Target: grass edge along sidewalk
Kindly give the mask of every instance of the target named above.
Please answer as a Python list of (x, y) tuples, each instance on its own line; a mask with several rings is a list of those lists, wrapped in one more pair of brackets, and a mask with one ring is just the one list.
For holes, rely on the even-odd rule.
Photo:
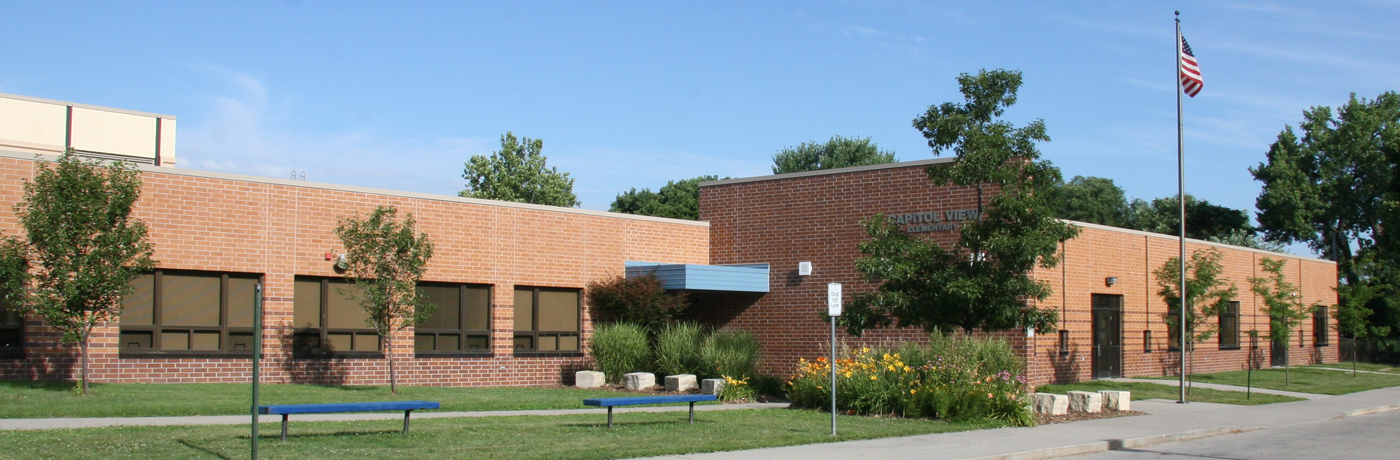
[[(1288, 384), (1284, 385), (1285, 377), (1285, 368), (1275, 368), (1254, 370), (1251, 377), (1245, 370), (1203, 374), (1194, 374), (1188, 377), (1191, 382), (1224, 384), (1244, 387), (1251, 383), (1253, 387), (1304, 393), (1339, 395), (1382, 388), (1400, 386), (1400, 375), (1394, 375), (1374, 373), (1359, 373), (1354, 376), (1350, 373), (1333, 370), (1299, 366), (1288, 369)], [(1148, 379), (1161, 380), (1174, 380), (1178, 377), (1143, 377)]]
[[(1084, 391), (1117, 390), (1130, 391), (1133, 400), (1158, 399), (1176, 400), (1180, 391), (1174, 386), (1142, 382), (1089, 381), (1071, 384), (1044, 385), (1037, 388), (1037, 392), (1062, 394), (1068, 391)], [(1228, 391), (1200, 388), (1191, 388), (1190, 400), (1198, 402), (1240, 405), (1256, 405), (1300, 401), (1305, 399), (1287, 396), (1257, 393), (1248, 396), (1242, 391)]]
[[(375, 458), (412, 456), (419, 458), (557, 458), (608, 459), (735, 450), (973, 430), (1000, 426), (992, 423), (961, 423), (884, 417), (840, 416), (841, 436), (829, 436), (829, 413), (808, 410), (758, 409), (700, 412), (693, 427), (671, 413), (633, 413), (609, 430), (601, 414), (431, 419), (417, 420), (409, 435), (399, 435), (400, 428), (375, 421), (303, 422), (286, 443), (277, 440), (276, 424), (267, 424), (260, 451), (268, 458), (342, 458), (348, 455)], [(123, 427), (0, 432), (0, 442), (12, 458), (181, 458), (202, 457), (247, 458), (248, 430), (247, 426), (180, 426), (176, 427)]]
[[(247, 415), (250, 394), (249, 384), (93, 384), (90, 396), (74, 395), (72, 382), (0, 381), (0, 418), (65, 418)], [(337, 403), (418, 400), (439, 401), (443, 411), (492, 411), (584, 408), (581, 399), (628, 396), (632, 394), (603, 390), (590, 390), (565, 387), (514, 387), (480, 388), (415, 386), (400, 386), (400, 395), (391, 395), (387, 386), (341, 386), (290, 384), (262, 384), (261, 389), (261, 405), (282, 404)]]

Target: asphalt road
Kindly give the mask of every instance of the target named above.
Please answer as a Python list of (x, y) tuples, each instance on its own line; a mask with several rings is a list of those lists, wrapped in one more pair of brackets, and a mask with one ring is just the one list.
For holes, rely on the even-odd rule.
[(1400, 459), (1400, 410), (1383, 413), (1341, 419), (1310, 423), (1177, 443), (1165, 444), (1142, 449), (1117, 451), (1071, 458), (1078, 460), (1175, 460), (1198, 459), (1228, 460), (1245, 459), (1338, 459), (1355, 460), (1378, 459)]

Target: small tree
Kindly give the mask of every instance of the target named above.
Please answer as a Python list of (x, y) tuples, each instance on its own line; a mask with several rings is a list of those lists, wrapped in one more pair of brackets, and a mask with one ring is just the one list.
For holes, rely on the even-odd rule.
[(894, 151), (881, 150), (868, 138), (845, 138), (841, 136), (834, 136), (825, 143), (811, 142), (802, 143), (796, 147), (786, 147), (774, 155), (772, 171), (777, 174), (889, 163), (896, 162)]
[(28, 259), (33, 266), (34, 285), (24, 304), (41, 314), (50, 326), (62, 332), (64, 343), (77, 343), (81, 348), (81, 388), (85, 396), (89, 389), (89, 342), (93, 328), (110, 321), (119, 314), (121, 298), (133, 290), (129, 283), (140, 274), (150, 272), (154, 265), (145, 223), (131, 216), (133, 204), (139, 199), (141, 183), (138, 171), (126, 163), (81, 159), (69, 148), (53, 167), (39, 161), (34, 180), (24, 182), (24, 199), (13, 207), (26, 233)]
[(415, 219), (410, 212), (401, 224), (397, 220), (397, 209), (392, 206), (379, 206), (362, 220), (356, 215), (339, 220), (335, 231), (346, 249), (347, 273), (359, 289), (358, 295), (352, 296), (369, 315), (367, 323), (379, 333), (381, 347), (389, 363), (391, 393), (397, 394), (395, 362), (391, 337), (395, 333), (416, 325), (431, 316), (437, 307), (420, 293), (417, 286), (433, 253), (433, 245), (426, 233), (415, 234)]
[(574, 207), (580, 204), (572, 190), (573, 180), (567, 172), (561, 173), (552, 167), (546, 169), (547, 157), (542, 155), (542, 141), (538, 139), (522, 138), (518, 139), (508, 131), (501, 139), (501, 149), (490, 156), (474, 155), (466, 162), (462, 177), (467, 180), (466, 189), (460, 192), (459, 196), (567, 207)]
[(22, 307), (26, 301), (26, 291), (31, 276), (29, 272), (29, 265), (26, 255), (26, 249), (22, 241), (14, 237), (0, 235), (0, 310), (8, 306), (16, 310), (23, 311)]
[[(1185, 309), (1186, 337), (1178, 339), (1178, 346), (1182, 351), (1185, 360), (1195, 343), (1201, 343), (1218, 333), (1218, 323), (1210, 322), (1208, 318), (1218, 316), (1225, 312), (1238, 293), (1237, 286), (1223, 278), (1222, 254), (1214, 249), (1194, 251), (1186, 265), (1188, 276), (1186, 285), (1189, 308)], [(1173, 257), (1154, 272), (1159, 288), (1158, 294), (1168, 306), (1169, 312), (1162, 316), (1171, 334), (1180, 334), (1180, 325), (1177, 313), (1182, 311), (1180, 291), (1181, 277), (1180, 257)], [(1188, 360), (1188, 364), (1193, 369), (1193, 362)]]
[[(1283, 259), (1260, 258), (1261, 269), (1269, 275), (1266, 277), (1249, 277), (1253, 292), (1263, 300), (1264, 306), (1261, 310), (1270, 316), (1270, 331), (1266, 336), (1272, 341), (1288, 342), (1295, 331), (1309, 315), (1314, 307), (1305, 306), (1301, 301), (1300, 292), (1296, 285), (1286, 280), (1283, 271), (1287, 261)], [(1285, 360), (1285, 385), (1289, 380), (1289, 362)]]
[(708, 175), (677, 181), (670, 181), (655, 193), (645, 188), (638, 190), (634, 188), (618, 195), (608, 211), (643, 215), (692, 220), (699, 220), (699, 182), (719, 180), (718, 176)]
[(630, 278), (620, 275), (597, 281), (589, 282), (586, 287), (589, 304), (594, 306), (602, 316), (611, 321), (637, 324), (654, 333), (688, 307), (687, 295), (683, 292), (668, 293), (664, 290), (661, 280), (652, 273)]

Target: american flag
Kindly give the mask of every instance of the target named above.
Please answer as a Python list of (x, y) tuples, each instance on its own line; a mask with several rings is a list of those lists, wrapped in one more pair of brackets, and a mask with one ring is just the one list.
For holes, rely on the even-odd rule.
[(1192, 98), (1199, 93), (1203, 86), (1203, 82), (1199, 68), (1196, 60), (1189, 45), (1183, 36), (1181, 36), (1179, 55), (1180, 61), (1180, 81), (1183, 92)]

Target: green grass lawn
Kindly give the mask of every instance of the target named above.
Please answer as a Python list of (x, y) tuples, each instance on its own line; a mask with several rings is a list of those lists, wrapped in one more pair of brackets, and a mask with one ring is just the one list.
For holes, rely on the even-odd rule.
[[(1357, 370), (1364, 371), (1382, 372), (1396, 374), (1400, 374), (1400, 368), (1390, 364), (1358, 363), (1355, 364)], [(1349, 371), (1353, 369), (1353, 363), (1349, 361), (1338, 362), (1340, 363), (1309, 365), (1305, 367), (1341, 369)]]
[[(1252, 382), (1253, 387), (1308, 393), (1337, 395), (1388, 387), (1400, 386), (1400, 375), (1390, 375), (1359, 373), (1354, 376), (1349, 373), (1306, 367), (1293, 367), (1288, 374), (1288, 384), (1285, 384), (1285, 370), (1281, 368), (1266, 369), (1253, 371)], [(1217, 373), (1192, 375), (1191, 380), (1198, 382), (1246, 386), (1247, 370)], [(1173, 379), (1176, 377), (1161, 377)]]
[[(0, 381), (0, 418), (99, 417), (143, 416), (220, 415), (248, 414), (251, 400), (250, 384), (93, 384), (87, 397), (73, 394), (74, 383), (59, 382)], [(630, 396), (618, 392), (569, 388), (465, 388), (401, 386), (399, 396), (391, 395), (387, 386), (324, 386), (318, 385), (266, 384), (261, 386), (260, 401), (262, 405), (407, 400), (427, 400), (440, 402), (442, 411), (469, 411), (585, 408), (580, 401), (585, 398)]]
[[(263, 424), (260, 428), (260, 455), (267, 459), (366, 458), (607, 459), (745, 449), (970, 430), (992, 427), (986, 424), (960, 424), (925, 420), (853, 416), (839, 416), (839, 437), (830, 436), (830, 414), (805, 410), (770, 409), (698, 412), (695, 425), (687, 425), (685, 412), (655, 413), (618, 413), (615, 428), (607, 429), (605, 413), (601, 410), (595, 415), (422, 419), (413, 421), (410, 434), (401, 437), (397, 420), (291, 423), (289, 441), (278, 440), (279, 424)], [(183, 426), (179, 427), (136, 427), (0, 432), (5, 458), (60, 458), (83, 459), (140, 458), (249, 458), (249, 426)]]
[[(1072, 384), (1054, 385), (1045, 385), (1037, 388), (1037, 392), (1062, 394), (1068, 391), (1088, 391), (1111, 390), (1130, 391), (1133, 400), (1156, 399), (1166, 399), (1176, 401), (1179, 397), (1178, 387), (1151, 383), (1129, 382), (1091, 381)], [(1224, 391), (1200, 388), (1191, 388), (1188, 400), (1199, 402), (1244, 405), (1254, 405), (1298, 401), (1304, 400), (1294, 397), (1254, 393), (1247, 397), (1245, 392)]]

